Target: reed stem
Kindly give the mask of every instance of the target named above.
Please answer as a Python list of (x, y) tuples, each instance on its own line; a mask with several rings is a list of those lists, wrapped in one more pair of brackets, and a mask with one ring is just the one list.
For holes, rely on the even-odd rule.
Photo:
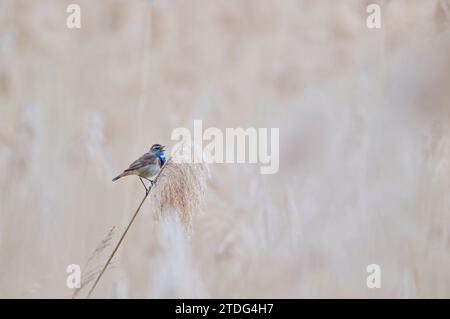
[(110, 263), (112, 259), (115, 255), (118, 249), (122, 243), (128, 231), (133, 223), (141, 208), (144, 202), (145, 201), (160, 175), (168, 163), (171, 159), (170, 157), (160, 170), (154, 180), (154, 183), (150, 183), (149, 189), (146, 193), (139, 205), (132, 217), (126, 228), (122, 234), (119, 240), (106, 262), (96, 279), (94, 283), (88, 293), (86, 299), (89, 299), (91, 295), (95, 289), (97, 285)]

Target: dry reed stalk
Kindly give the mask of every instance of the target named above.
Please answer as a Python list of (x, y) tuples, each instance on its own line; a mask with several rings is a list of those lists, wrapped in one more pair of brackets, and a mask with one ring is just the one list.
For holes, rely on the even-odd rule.
[(158, 173), (154, 180), (154, 184), (149, 184), (149, 190), (145, 194), (143, 198), (132, 217), (126, 228), (122, 234), (118, 242), (111, 253), (102, 269), (98, 275), (94, 283), (88, 293), (86, 298), (89, 299), (107, 268), (111, 262), (112, 259), (115, 255), (118, 249), (122, 243), (125, 237), (134, 221), (142, 206), (144, 202), (150, 193), (154, 186), (157, 182), (161, 174), (164, 170), (167, 165), (171, 160), (170, 157), (165, 164)]
[(100, 256), (106, 248), (110, 246), (113, 237), (115, 233), (115, 226), (110, 229), (107, 235), (98, 245), (88, 260), (83, 268), (83, 271), (81, 276), (82, 280), (79, 288), (75, 289), (71, 299), (75, 299), (80, 292), (85, 287), (95, 279), (101, 269), (99, 265), (94, 261), (101, 257)]

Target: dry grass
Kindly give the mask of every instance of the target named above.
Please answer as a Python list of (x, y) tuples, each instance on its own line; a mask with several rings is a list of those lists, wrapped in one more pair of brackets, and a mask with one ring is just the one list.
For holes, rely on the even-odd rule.
[(82, 268), (81, 279), (81, 283), (79, 288), (74, 289), (74, 294), (73, 292), (72, 299), (77, 298), (82, 291), (87, 289), (87, 288), (98, 276), (102, 270), (102, 268), (105, 258), (105, 252), (107, 255), (107, 248), (111, 246), (111, 242), (114, 236), (114, 231), (115, 227), (113, 227), (108, 233), (106, 237), (99, 243), (90, 257), (86, 263)]

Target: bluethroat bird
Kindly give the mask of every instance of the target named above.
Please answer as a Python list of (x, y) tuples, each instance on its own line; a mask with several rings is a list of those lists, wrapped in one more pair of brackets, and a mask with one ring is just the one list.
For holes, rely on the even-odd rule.
[(158, 174), (159, 171), (164, 164), (166, 160), (165, 153), (165, 146), (158, 144), (154, 144), (150, 149), (148, 153), (146, 153), (139, 158), (137, 160), (130, 164), (130, 166), (119, 175), (111, 181), (116, 181), (122, 177), (130, 175), (137, 175), (140, 179), (145, 189), (146, 193), (149, 193), (150, 187), (148, 189), (142, 179), (145, 179), (150, 182), (152, 187), (154, 181), (150, 179), (150, 178)]

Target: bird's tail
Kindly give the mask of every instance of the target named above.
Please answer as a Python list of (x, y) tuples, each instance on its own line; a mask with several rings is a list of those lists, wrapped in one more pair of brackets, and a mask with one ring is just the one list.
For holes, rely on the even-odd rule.
[(126, 176), (130, 173), (126, 172), (124, 172), (112, 179), (112, 181), (115, 181), (121, 178), (122, 177)]

